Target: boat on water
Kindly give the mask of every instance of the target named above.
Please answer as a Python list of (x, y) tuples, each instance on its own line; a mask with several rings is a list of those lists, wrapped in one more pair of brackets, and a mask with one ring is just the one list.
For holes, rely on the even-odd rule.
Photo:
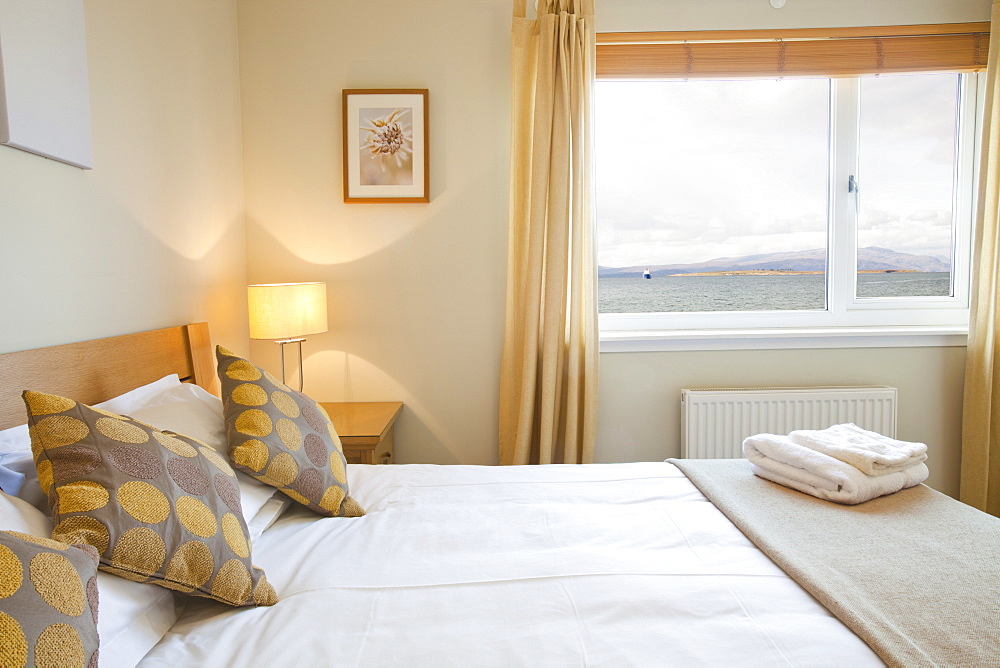
[(650, 271), (647, 267), (643, 272), (642, 278), (646, 279), (651, 279), (651, 273)]

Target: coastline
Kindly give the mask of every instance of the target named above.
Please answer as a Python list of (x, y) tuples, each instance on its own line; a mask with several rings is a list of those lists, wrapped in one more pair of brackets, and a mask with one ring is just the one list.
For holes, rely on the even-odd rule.
[[(761, 275), (774, 276), (778, 275), (783, 276), (814, 275), (827, 273), (823, 271), (770, 270), (734, 270), (732, 271), (698, 272), (671, 274), (662, 277), (694, 277), (717, 276), (754, 276)], [(859, 270), (858, 273), (865, 274), (892, 273), (920, 273), (915, 270)]]
[[(818, 273), (802, 276), (800, 272), (757, 270), (733, 270), (760, 272), (767, 271), (773, 275), (726, 276), (730, 272), (719, 272), (703, 277), (681, 277), (670, 281), (671, 276), (661, 276), (654, 280), (645, 280), (635, 276), (599, 278), (598, 295), (600, 313), (632, 313), (824, 310), (827, 306), (825, 285), (829, 276)], [(912, 272), (900, 273), (868, 270), (856, 276), (856, 293), (859, 298), (948, 296), (951, 292), (951, 276), (946, 272)]]

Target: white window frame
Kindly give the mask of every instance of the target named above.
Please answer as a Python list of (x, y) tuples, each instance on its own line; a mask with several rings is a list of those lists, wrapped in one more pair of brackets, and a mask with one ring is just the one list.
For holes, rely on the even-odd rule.
[(857, 194), (848, 192), (848, 178), (858, 170), (858, 78), (831, 78), (829, 216), (828, 234), (827, 309), (803, 311), (753, 311), (689, 313), (600, 313), (599, 320), (601, 352), (653, 350), (670, 350), (965, 345), (968, 328), (972, 239), (985, 78), (977, 73), (962, 73), (959, 94), (959, 132), (957, 136), (952, 267), (953, 297), (856, 298), (857, 234)]

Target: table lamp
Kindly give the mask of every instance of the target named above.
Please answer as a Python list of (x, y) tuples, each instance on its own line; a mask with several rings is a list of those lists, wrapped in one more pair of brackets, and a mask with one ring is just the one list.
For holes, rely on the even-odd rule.
[(285, 383), (285, 363), (284, 348), (286, 344), (297, 343), (299, 356), (299, 392), (303, 387), (303, 360), (301, 343), (309, 335), (328, 331), (326, 285), (322, 282), (304, 283), (262, 284), (248, 286), (250, 339), (273, 339), (279, 344), (281, 353), (281, 380)]

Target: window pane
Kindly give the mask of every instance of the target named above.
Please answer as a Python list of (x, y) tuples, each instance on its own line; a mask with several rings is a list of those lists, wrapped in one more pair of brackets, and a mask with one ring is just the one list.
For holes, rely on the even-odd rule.
[(858, 222), (858, 297), (952, 296), (953, 219), (959, 79), (958, 73), (886, 76), (861, 79), (860, 86), (860, 117), (859, 162), (860, 200)]
[[(599, 265), (599, 310), (603, 313), (825, 309), (826, 287), (830, 82), (826, 79), (789, 79), (785, 80), (634, 82), (607, 81), (597, 82), (597, 186)], [(652, 278), (642, 278), (646, 268)]]

